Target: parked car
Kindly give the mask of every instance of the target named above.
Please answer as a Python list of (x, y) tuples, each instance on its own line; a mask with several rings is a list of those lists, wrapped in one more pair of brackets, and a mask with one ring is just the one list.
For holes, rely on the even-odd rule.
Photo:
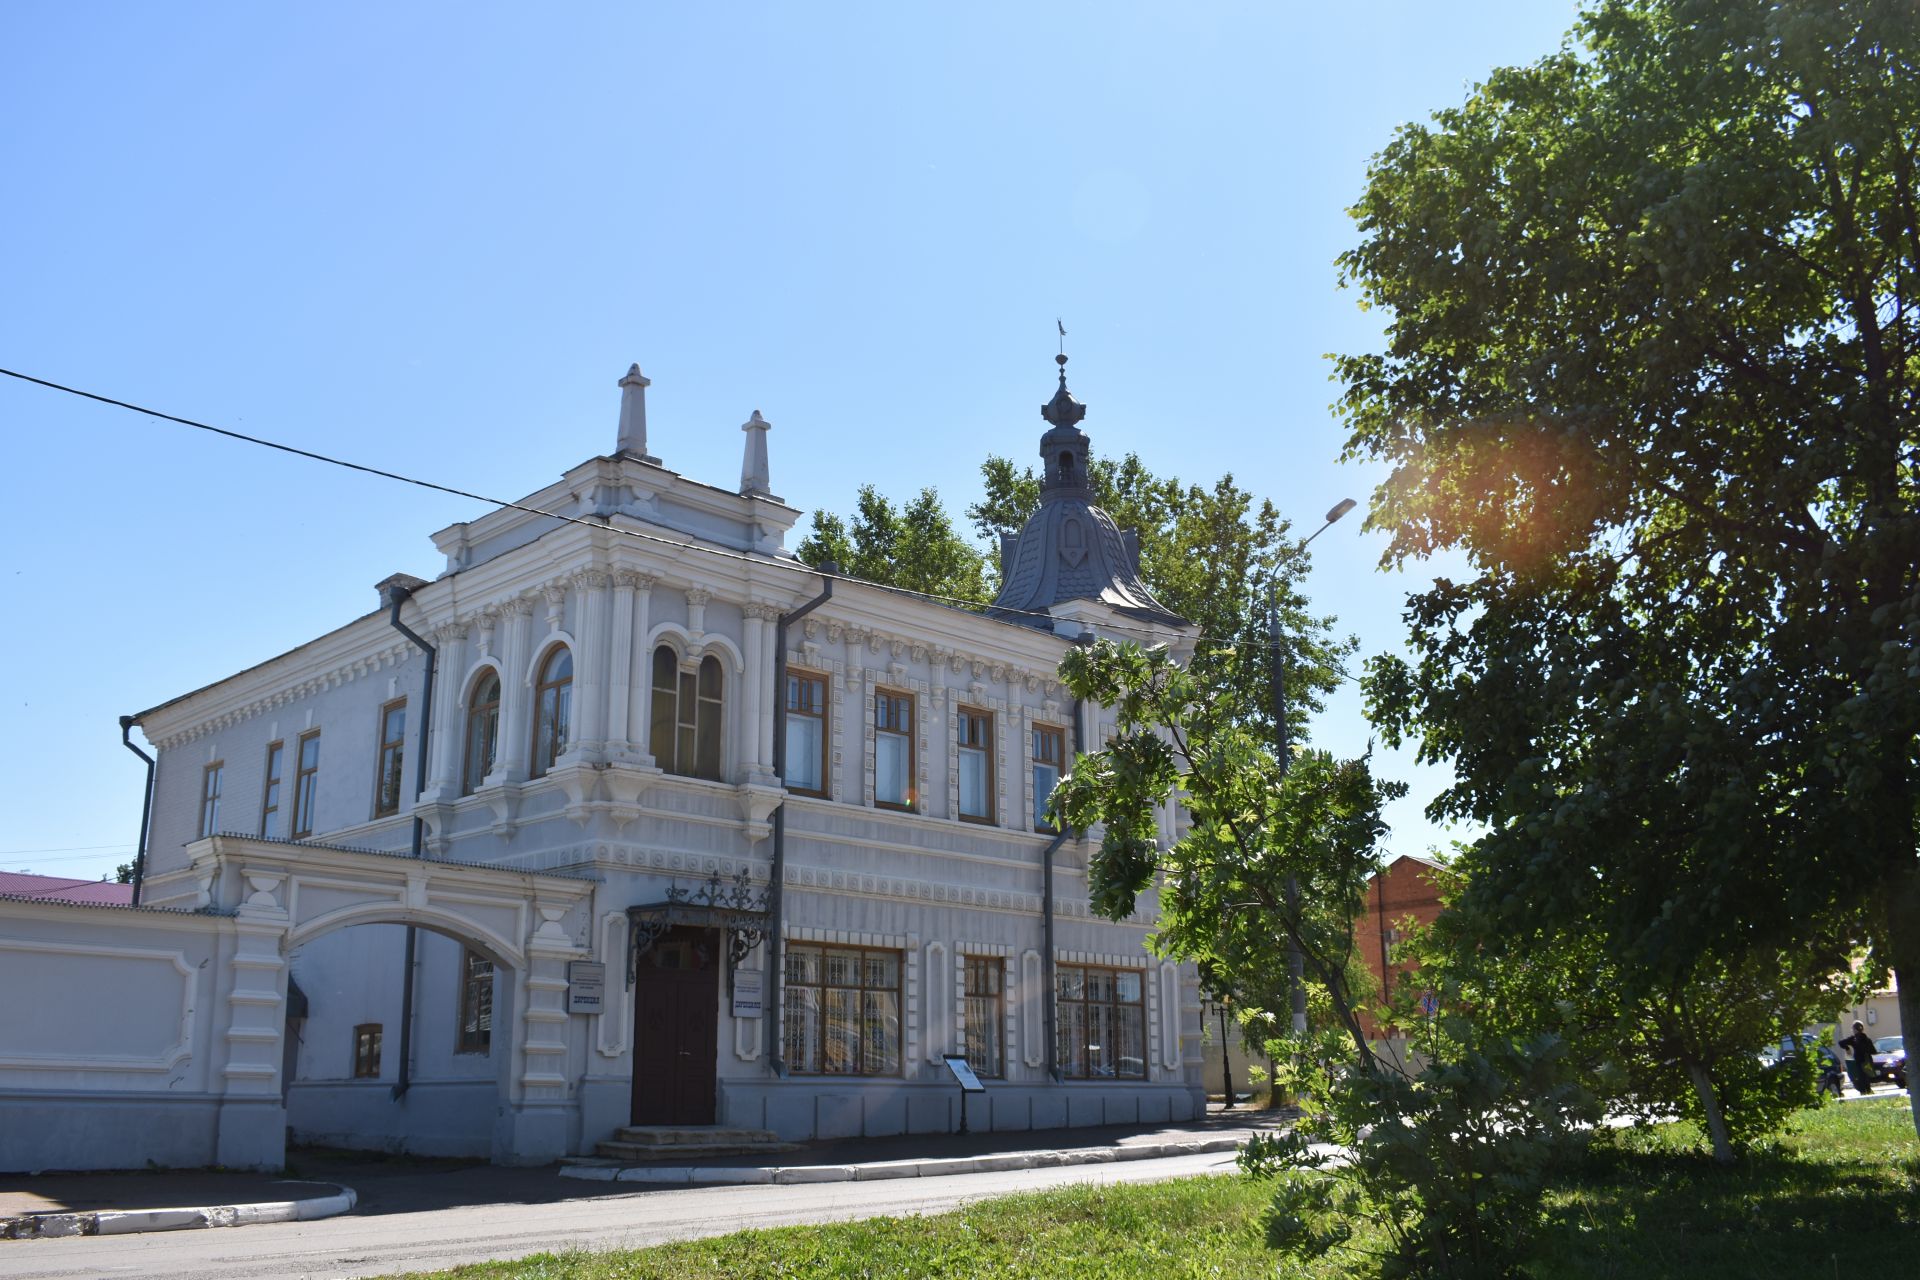
[(1891, 1080), (1900, 1088), (1906, 1088), (1906, 1055), (1903, 1036), (1879, 1037), (1875, 1043), (1876, 1051), (1873, 1057), (1874, 1080)]

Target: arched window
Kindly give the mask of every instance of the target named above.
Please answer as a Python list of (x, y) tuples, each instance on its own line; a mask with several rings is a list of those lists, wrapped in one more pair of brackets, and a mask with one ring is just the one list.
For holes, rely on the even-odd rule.
[(501, 684), (497, 673), (489, 671), (476, 685), (469, 699), (462, 793), (472, 794), (493, 770), (496, 758), (501, 694)]
[(681, 672), (677, 653), (668, 645), (658, 646), (653, 661), (651, 746), (658, 766), (670, 773), (719, 780), (721, 772), (722, 670), (719, 660), (710, 654), (702, 659), (694, 672)]
[(555, 648), (541, 666), (535, 690), (535, 720), (530, 777), (542, 777), (566, 749), (569, 733), (571, 694), (573, 667), (570, 651), (564, 645)]

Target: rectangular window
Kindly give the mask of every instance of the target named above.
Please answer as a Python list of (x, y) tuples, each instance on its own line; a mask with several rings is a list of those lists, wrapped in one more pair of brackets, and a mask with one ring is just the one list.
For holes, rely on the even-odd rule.
[(313, 811), (316, 797), (320, 730), (314, 730), (300, 736), (297, 746), (297, 760), (290, 833), (293, 838), (303, 838), (312, 835), (314, 817)]
[(275, 742), (268, 745), (264, 774), (265, 778), (260, 833), (263, 838), (275, 839), (281, 836), (281, 794), (283, 751), (283, 742)]
[(1004, 1075), (1003, 1043), (1005, 1028), (1004, 993), (1004, 963), (1000, 958), (968, 956), (965, 960), (965, 1048), (968, 1061), (978, 1076), (999, 1077)]
[(1145, 1078), (1145, 1028), (1142, 971), (1085, 966), (1061, 966), (1057, 969), (1056, 1010), (1058, 1065), (1068, 1078)]
[(822, 796), (827, 793), (827, 778), (824, 762), (824, 746), (826, 739), (826, 677), (803, 672), (789, 672), (787, 680), (786, 737), (784, 770), (786, 786), (792, 791)]
[(994, 817), (992, 756), (993, 724), (992, 714), (961, 708), (956, 718), (956, 746), (958, 757), (959, 816), (964, 821), (991, 823)]
[(911, 695), (878, 691), (875, 695), (875, 801), (877, 806), (906, 809), (913, 806), (913, 729), (914, 703)]
[(353, 1076), (357, 1079), (366, 1078), (379, 1079), (382, 1043), (382, 1024), (360, 1024), (354, 1028), (354, 1047)]
[(1051, 833), (1057, 828), (1047, 817), (1047, 805), (1053, 790), (1062, 776), (1064, 765), (1065, 735), (1062, 729), (1046, 726), (1035, 726), (1032, 732), (1033, 764), (1032, 769), (1033, 795), (1033, 818), (1036, 831)]
[(460, 1017), (456, 1052), (482, 1054), (490, 1052), (491, 1019), (493, 998), (494, 968), (492, 961), (468, 949), (463, 948), (461, 967)]
[(398, 812), (403, 790), (403, 749), (406, 699), (402, 698), (381, 707), (379, 722), (378, 770), (376, 780), (375, 817), (392, 815)]
[(219, 813), (223, 774), (223, 762), (216, 762), (206, 766), (203, 779), (203, 794), (199, 835), (203, 838), (210, 836), (219, 830)]
[(900, 979), (902, 964), (900, 951), (794, 944), (786, 952), (785, 1023), (786, 1059), (791, 1071), (810, 1074), (897, 1075), (901, 1066)]

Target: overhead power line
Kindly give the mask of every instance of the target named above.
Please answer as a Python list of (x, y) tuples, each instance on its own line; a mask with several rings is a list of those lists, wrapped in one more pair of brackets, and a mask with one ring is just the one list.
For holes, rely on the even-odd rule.
[[(960, 597), (911, 589), (826, 571), (798, 562), (749, 555), (691, 540), (681, 540), (614, 526), (606, 516), (584, 518), (550, 511), (347, 460), (233, 430), (1, 367), (0, 374), (40, 387), (273, 450), (442, 493), (681, 550), (690, 550), (734, 561), (785, 570), (815, 578), (825, 577), (979, 613), (979, 603)], [(1150, 629), (1109, 621), (1101, 626), (1156, 639), (1161, 634)], [(1050, 619), (1054, 616), (1041, 611), (1002, 607), (995, 612)]]

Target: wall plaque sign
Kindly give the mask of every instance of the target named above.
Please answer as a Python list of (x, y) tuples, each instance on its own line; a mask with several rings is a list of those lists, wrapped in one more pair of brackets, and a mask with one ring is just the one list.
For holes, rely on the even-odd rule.
[(603, 1012), (606, 965), (597, 962), (573, 961), (568, 964), (568, 1013), (597, 1014)]

